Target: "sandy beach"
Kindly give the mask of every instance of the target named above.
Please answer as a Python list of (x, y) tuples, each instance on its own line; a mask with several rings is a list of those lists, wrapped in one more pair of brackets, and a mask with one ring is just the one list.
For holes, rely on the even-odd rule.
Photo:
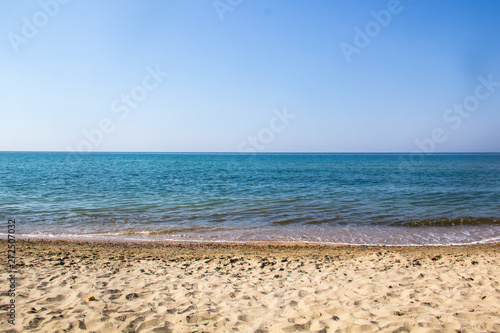
[[(16, 325), (9, 324), (9, 271), (5, 259), (2, 268), (0, 332), (38, 331), (43, 332), (67, 332), (80, 331), (103, 332), (300, 332), (500, 332), (500, 244), (429, 247), (378, 247), (299, 244), (145, 243), (44, 241), (18, 241), (16, 245), (16, 259), (19, 266), (16, 274)], [(0, 248), (3, 258), (7, 258), (7, 241), (1, 241)]]

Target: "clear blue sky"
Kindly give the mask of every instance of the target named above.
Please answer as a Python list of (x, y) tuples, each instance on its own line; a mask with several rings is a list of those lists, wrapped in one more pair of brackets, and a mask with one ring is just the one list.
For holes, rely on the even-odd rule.
[[(61, 4), (55, 0), (31, 1), (0, 0), (0, 150), (47, 150), (228, 152), (233, 151), (368, 152), (455, 151), (500, 151), (500, 83), (500, 43), (500, 1), (436, 1), (426, 0), (376, 1), (221, 0), (121, 1), (74, 0)], [(467, 103), (471, 112), (453, 110), (453, 105)], [(284, 121), (275, 116), (285, 111), (292, 116)], [(148, 72), (165, 72), (155, 81)], [(380, 14), (378, 24), (372, 11)]]

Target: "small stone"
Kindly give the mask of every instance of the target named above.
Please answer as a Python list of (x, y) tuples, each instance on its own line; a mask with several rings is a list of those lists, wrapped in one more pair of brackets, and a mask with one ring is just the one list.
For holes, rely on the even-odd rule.
[(132, 299), (137, 298), (139, 297), (137, 293), (131, 293), (127, 295), (126, 294), (126, 299), (128, 300)]

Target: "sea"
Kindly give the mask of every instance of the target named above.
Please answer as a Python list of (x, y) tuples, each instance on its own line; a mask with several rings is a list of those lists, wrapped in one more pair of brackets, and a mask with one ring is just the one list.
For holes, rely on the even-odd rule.
[(438, 245), (500, 242), (500, 153), (444, 154), (322, 153), (121, 153), (17, 152), (0, 152), (0, 226), (0, 236), (6, 238), (8, 220), (15, 220), (17, 238), (28, 238), (134, 241), (286, 242), (308, 242), (377, 245)]

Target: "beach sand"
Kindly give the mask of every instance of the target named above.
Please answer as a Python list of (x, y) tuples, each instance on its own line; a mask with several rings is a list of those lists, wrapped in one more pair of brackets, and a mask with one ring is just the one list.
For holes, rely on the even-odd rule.
[[(383, 247), (286, 244), (142, 243), (47, 241), (26, 241), (18, 240), (16, 244), (18, 268), (16, 275), (16, 326), (8, 323), (9, 286), (7, 260), (1, 265), (0, 331), (71, 332), (75, 331), (112, 332), (299, 332), (500, 332), (500, 244), (430, 247)], [(0, 248), (2, 258), (7, 258), (7, 241), (1, 241)]]

